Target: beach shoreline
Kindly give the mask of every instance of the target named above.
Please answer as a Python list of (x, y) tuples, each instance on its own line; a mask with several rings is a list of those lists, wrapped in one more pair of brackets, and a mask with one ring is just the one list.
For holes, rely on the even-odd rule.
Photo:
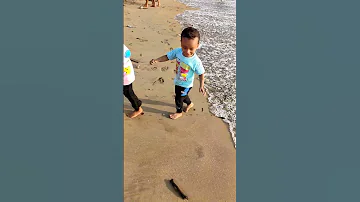
[[(188, 196), (190, 201), (236, 201), (236, 152), (227, 123), (216, 117), (209, 112), (209, 102), (198, 92), (199, 80), (195, 79), (193, 88), (189, 95), (195, 104), (194, 108), (177, 120), (168, 119), (169, 114), (175, 111), (173, 82), (175, 65), (173, 61), (164, 62), (152, 66), (148, 64), (150, 60), (165, 54), (172, 48), (180, 47), (180, 34), (182, 29), (180, 23), (175, 20), (175, 16), (187, 10), (195, 10), (176, 1), (168, 0), (161, 0), (161, 8), (139, 9), (146, 1), (124, 1), (124, 44), (133, 52), (131, 57), (140, 63), (134, 63), (136, 79), (133, 84), (135, 93), (143, 102), (143, 107), (145, 114), (134, 119), (130, 119), (124, 115), (124, 201), (183, 201), (173, 191), (167, 180), (173, 179)], [(124, 112), (128, 114), (132, 109), (130, 103), (124, 98)], [(159, 82), (161, 77), (164, 82)]]

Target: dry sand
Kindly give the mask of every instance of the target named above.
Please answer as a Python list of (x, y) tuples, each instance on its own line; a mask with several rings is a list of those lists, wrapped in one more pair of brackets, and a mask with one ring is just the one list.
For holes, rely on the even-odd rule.
[[(136, 79), (133, 85), (135, 93), (143, 102), (144, 115), (131, 119), (124, 115), (124, 200), (128, 202), (142, 201), (147, 202), (164, 202), (183, 201), (173, 190), (167, 180), (173, 179), (189, 198), (189, 201), (198, 201), (213, 202), (224, 201), (231, 202), (236, 201), (236, 151), (226, 124), (220, 119), (209, 113), (207, 99), (198, 91), (199, 85), (199, 79), (194, 80), (194, 86), (189, 95), (194, 103), (194, 108), (177, 120), (168, 119), (169, 114), (175, 112), (174, 93), (174, 86), (173, 82), (175, 63), (171, 61), (156, 64), (152, 66), (148, 64), (151, 59), (164, 55), (172, 48), (179, 47), (181, 28), (179, 23), (174, 19), (175, 15), (189, 9), (184, 5), (172, 0), (161, 0), (162, 6), (158, 8), (139, 9), (145, 1), (124, 2), (124, 43), (132, 51), (132, 58), (140, 61), (140, 68), (135, 68)], [(124, 97), (125, 101), (124, 108), (125, 114), (133, 110), (128, 100)], [(163, 83), (154, 81), (161, 77), (165, 79)], [(133, 28), (125, 27), (130, 24)], [(138, 66), (134, 62), (134, 67)]]

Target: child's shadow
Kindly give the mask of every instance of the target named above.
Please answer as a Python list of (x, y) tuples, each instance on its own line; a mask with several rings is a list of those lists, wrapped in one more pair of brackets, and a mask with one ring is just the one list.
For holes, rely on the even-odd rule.
[[(143, 111), (145, 115), (148, 111), (148, 113), (153, 113), (160, 114), (165, 117), (169, 117), (170, 113), (171, 112), (160, 110), (153, 108), (142, 105), (141, 108), (143, 108), (144, 111)], [(132, 108), (131, 104), (126, 103), (125, 105), (124, 103), (124, 113), (129, 114), (132, 112), (133, 112), (133, 108)]]
[(168, 103), (160, 101), (153, 100), (147, 99), (141, 99), (142, 102), (146, 104), (152, 105), (156, 105), (165, 106), (175, 107), (175, 103), (173, 104)]

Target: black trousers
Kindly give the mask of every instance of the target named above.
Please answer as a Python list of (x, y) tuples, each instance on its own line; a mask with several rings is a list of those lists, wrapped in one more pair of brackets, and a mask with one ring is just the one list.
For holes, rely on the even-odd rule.
[(187, 105), (191, 104), (191, 101), (189, 96), (188, 95), (191, 89), (191, 86), (190, 88), (186, 88), (179, 86), (175, 85), (175, 99), (176, 109), (176, 113), (182, 113), (183, 109), (183, 103), (186, 103)]
[(128, 85), (124, 85), (123, 88), (123, 93), (125, 97), (129, 100), (133, 108), (137, 111), (138, 111), (140, 106), (142, 105), (142, 101), (138, 99), (138, 98), (135, 94), (133, 90), (132, 84)]

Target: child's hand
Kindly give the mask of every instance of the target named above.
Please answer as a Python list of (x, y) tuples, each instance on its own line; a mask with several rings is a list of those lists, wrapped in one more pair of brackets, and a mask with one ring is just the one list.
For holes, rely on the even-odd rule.
[(206, 95), (206, 91), (205, 91), (204, 87), (200, 87), (199, 89), (199, 93), (200, 91), (203, 95), (204, 97)]
[(150, 61), (150, 65), (152, 65), (158, 62), (156, 61), (158, 60), (153, 59)]

